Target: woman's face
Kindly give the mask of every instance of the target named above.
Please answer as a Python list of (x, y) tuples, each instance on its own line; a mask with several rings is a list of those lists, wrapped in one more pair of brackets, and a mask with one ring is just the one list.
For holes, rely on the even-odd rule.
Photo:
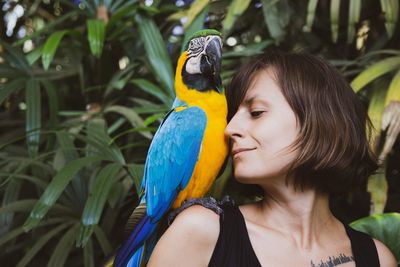
[(233, 160), (234, 170), (234, 174), (237, 180), (242, 183), (267, 184), (279, 182), (286, 175), (287, 168), (297, 155), (296, 151), (291, 152), (289, 147), (295, 140), (298, 134), (295, 114), (287, 102), (273, 78), (273, 74), (269, 71), (263, 70), (258, 73), (249, 88), (244, 98), (237, 111), (227, 126), (225, 133), (231, 140), (232, 148), (231, 153)]

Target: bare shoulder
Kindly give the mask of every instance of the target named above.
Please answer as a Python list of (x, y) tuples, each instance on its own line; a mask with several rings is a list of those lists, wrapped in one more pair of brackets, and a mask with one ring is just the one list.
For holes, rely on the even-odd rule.
[(200, 205), (194, 205), (189, 207), (184, 210), (176, 217), (174, 221), (169, 228), (171, 228), (171, 231), (181, 231), (187, 234), (192, 234), (191, 239), (198, 237), (200, 242), (216, 242), (219, 234), (219, 229), (220, 227), (219, 222), (220, 216), (213, 211)]
[(211, 220), (213, 221), (210, 223), (217, 223), (219, 227), (219, 215), (210, 209), (209, 209), (198, 204), (189, 207), (183, 210), (177, 217), (174, 221), (180, 221), (184, 220), (185, 222), (188, 221), (192, 223), (197, 223), (199, 220), (205, 222)]
[(187, 208), (180, 213), (160, 239), (155, 248), (147, 266), (207, 266), (210, 260), (219, 236), (219, 216), (211, 210), (199, 205), (194, 205)]
[(377, 249), (379, 259), (380, 263), (380, 266), (385, 267), (397, 267), (397, 261), (393, 254), (387, 246), (380, 241), (374, 238), (373, 239), (373, 240)]

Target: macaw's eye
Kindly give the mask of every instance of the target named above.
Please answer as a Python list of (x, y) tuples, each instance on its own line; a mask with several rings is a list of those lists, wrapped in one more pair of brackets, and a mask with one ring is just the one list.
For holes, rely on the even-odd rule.
[(204, 44), (204, 40), (202, 40), (206, 38), (202, 37), (198, 37), (200, 38), (196, 38), (190, 41), (189, 44), (188, 50), (189, 54), (196, 55), (202, 51)]

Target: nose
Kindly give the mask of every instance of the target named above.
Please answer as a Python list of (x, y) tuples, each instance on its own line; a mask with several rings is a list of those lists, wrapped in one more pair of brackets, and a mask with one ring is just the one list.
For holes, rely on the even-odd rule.
[(226, 127), (224, 133), (226, 138), (231, 139), (239, 138), (243, 137), (243, 130), (240, 123), (239, 123), (240, 121), (237, 115), (238, 114), (235, 114), (230, 121)]

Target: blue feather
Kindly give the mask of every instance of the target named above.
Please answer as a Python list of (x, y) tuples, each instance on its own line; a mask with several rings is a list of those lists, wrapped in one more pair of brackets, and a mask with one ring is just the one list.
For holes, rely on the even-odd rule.
[(135, 267), (140, 266), (141, 261), (142, 259), (142, 255), (144, 247), (145, 246), (141, 246), (135, 253), (128, 262), (127, 267)]
[(191, 178), (198, 159), (207, 122), (206, 113), (198, 107), (189, 107), (183, 102), (176, 98), (174, 103), (174, 107), (181, 106), (186, 106), (184, 110), (177, 111), (174, 109), (168, 113), (155, 134), (148, 153), (145, 165), (144, 175), (141, 186), (144, 191), (141, 202), (146, 201), (146, 214), (140, 221), (127, 240), (119, 250), (114, 262), (114, 266), (123, 267), (127, 265), (132, 256), (133, 258), (129, 266), (133, 266), (139, 262), (141, 257), (137, 250), (143, 249), (144, 242), (152, 235), (156, 228), (159, 221), (170, 208), (180, 191), (185, 188)]

